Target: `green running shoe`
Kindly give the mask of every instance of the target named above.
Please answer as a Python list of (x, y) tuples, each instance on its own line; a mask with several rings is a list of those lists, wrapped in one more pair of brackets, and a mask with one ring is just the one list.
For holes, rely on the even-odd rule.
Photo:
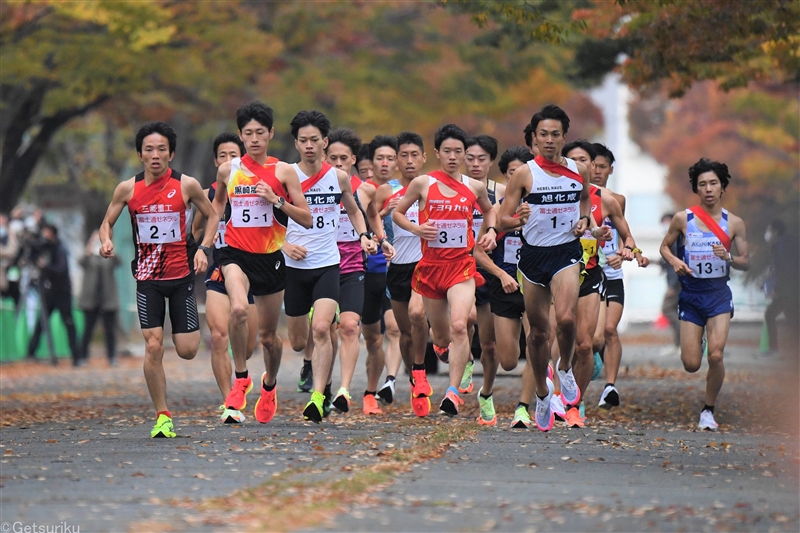
[(151, 431), (151, 438), (174, 438), (177, 436), (174, 430), (172, 419), (164, 414), (160, 414), (158, 417), (155, 425)]
[(595, 381), (600, 377), (603, 367), (603, 360), (598, 352), (594, 352), (594, 356), (593, 363), (594, 363), (593, 370), (591, 378), (591, 381)]
[(462, 394), (467, 394), (472, 392), (474, 386), (472, 378), (474, 369), (474, 360), (472, 360), (467, 363), (461, 381), (458, 388), (458, 392)]
[(322, 420), (323, 416), (323, 409), (324, 395), (314, 390), (311, 394), (311, 398), (304, 409), (303, 414), (304, 420), (309, 420), (319, 424)]
[(489, 426), (495, 426), (497, 422), (496, 412), (493, 403), (493, 396), (491, 395), (487, 398), (483, 398), (481, 395), (482, 389), (479, 389), (478, 397), (480, 413), (478, 419), (479, 424)]
[(531, 424), (531, 419), (527, 408), (523, 406), (518, 406), (514, 413), (514, 417), (511, 424), (511, 428), (525, 429), (530, 428)]

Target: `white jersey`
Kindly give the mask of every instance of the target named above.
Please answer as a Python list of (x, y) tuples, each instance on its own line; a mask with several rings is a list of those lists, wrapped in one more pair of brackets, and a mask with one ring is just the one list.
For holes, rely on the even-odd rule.
[[(576, 240), (573, 230), (580, 217), (580, 198), (584, 183), (568, 177), (552, 177), (540, 168), (534, 159), (527, 163), (532, 175), (531, 191), (523, 200), (531, 206), (531, 215), (522, 229), (523, 238), (528, 245), (540, 247), (553, 247)], [(567, 167), (577, 174), (579, 173), (576, 162), (566, 157)]]
[[(319, 181), (306, 191), (304, 195), (310, 209), (312, 217), (312, 227), (307, 229), (290, 218), (288, 222), (285, 242), (306, 247), (306, 258), (297, 262), (285, 254), (286, 266), (299, 269), (314, 269), (339, 264), (340, 256), (336, 238), (339, 218), (339, 206), (342, 195), (335, 166), (331, 167)], [(296, 164), (292, 164), (302, 185), (309, 177)]]
[[(603, 224), (612, 227), (612, 239), (607, 241), (603, 241), (601, 247), (603, 254), (606, 258), (617, 255), (619, 252), (619, 234), (617, 229), (613, 225), (610, 219), (606, 217)], [(603, 265), (603, 269), (606, 279), (610, 280), (623, 279), (623, 272), (622, 268), (616, 269), (608, 265), (606, 260), (606, 264)]]
[[(422, 257), (421, 242), (421, 238), (402, 228), (392, 220), (393, 237), (394, 235), (393, 245), (395, 249), (395, 254), (391, 261), (392, 264), (411, 264), (420, 261)], [(419, 201), (412, 204), (406, 212), (406, 216), (411, 223), (420, 224), (420, 214)], [(406, 194), (407, 186), (393, 193), (386, 202), (396, 197), (401, 198)], [(430, 183), (434, 182), (435, 178), (430, 178)]]

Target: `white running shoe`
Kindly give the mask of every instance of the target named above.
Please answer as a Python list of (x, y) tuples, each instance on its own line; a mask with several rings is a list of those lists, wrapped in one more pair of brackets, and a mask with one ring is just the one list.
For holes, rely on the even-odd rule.
[(602, 392), (600, 400), (598, 406), (604, 409), (609, 410), (613, 407), (619, 406), (620, 402), (619, 392), (614, 385), (607, 385)]
[(700, 415), (700, 420), (698, 426), (699, 429), (703, 430), (716, 431), (720, 425), (717, 424), (711, 411), (703, 410)]
[(551, 396), (550, 405), (551, 409), (556, 417), (560, 417), (560, 419), (564, 419), (566, 415), (566, 408), (559, 394), (554, 394)]
[(561, 384), (561, 392), (565, 406), (574, 406), (578, 404), (580, 400), (580, 390), (575, 380), (572, 368), (566, 371), (560, 370), (560, 357), (556, 365), (556, 367)]
[(536, 407), (534, 417), (534, 421), (538, 429), (543, 432), (551, 430), (553, 427), (555, 419), (554, 414), (550, 406), (550, 401), (553, 395), (554, 387), (552, 381), (548, 378), (546, 381), (548, 389), (548, 395), (543, 399), (536, 398)]

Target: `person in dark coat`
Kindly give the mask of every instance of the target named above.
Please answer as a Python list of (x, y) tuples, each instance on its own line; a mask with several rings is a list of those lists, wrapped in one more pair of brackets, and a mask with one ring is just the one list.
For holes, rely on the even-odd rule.
[(115, 275), (115, 271), (121, 262), (116, 256), (106, 260), (99, 255), (100, 243), (98, 231), (94, 231), (90, 237), (87, 243), (85, 253), (79, 262), (84, 271), (83, 283), (78, 302), (79, 308), (83, 311), (85, 318), (85, 325), (81, 351), (81, 357), (83, 361), (87, 361), (89, 354), (89, 348), (98, 319), (102, 319), (108, 361), (112, 366), (116, 366), (116, 347), (117, 319), (120, 302)]

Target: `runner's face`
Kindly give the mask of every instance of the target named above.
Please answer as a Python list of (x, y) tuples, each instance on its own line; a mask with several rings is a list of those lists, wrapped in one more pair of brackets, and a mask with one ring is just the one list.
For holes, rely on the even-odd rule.
[(408, 180), (416, 177), (420, 175), (422, 167), (426, 161), (426, 155), (418, 145), (409, 143), (398, 146), (398, 167), (403, 177)]
[(439, 149), (435, 151), (437, 158), (439, 159), (442, 170), (449, 174), (454, 174), (459, 172), (464, 162), (465, 156), (465, 150), (463, 142), (456, 139), (448, 138), (442, 142)]
[(372, 167), (377, 179), (384, 183), (390, 180), (394, 174), (397, 168), (397, 153), (393, 148), (386, 146), (381, 146), (375, 150), (372, 162)]
[(591, 175), (591, 180), (593, 184), (598, 185), (602, 187), (606, 187), (609, 177), (613, 172), (613, 167), (605, 156), (597, 156), (595, 159)]
[(358, 162), (357, 167), (359, 177), (362, 181), (366, 181), (374, 177), (373, 170), (372, 162), (368, 160), (363, 160)]
[(316, 126), (308, 125), (299, 129), (297, 139), (295, 143), (296, 148), (300, 154), (302, 160), (308, 163), (316, 163), (322, 156), (327, 146), (328, 141), (327, 137), (323, 137), (320, 131)]
[(708, 171), (698, 176), (697, 193), (703, 204), (710, 205), (716, 204), (720, 199), (723, 192), (721, 182), (717, 175), (712, 171)]
[(519, 160), (513, 160), (508, 165), (507, 171), (505, 175), (507, 183), (510, 180), (514, 172), (522, 166), (526, 164)]
[(539, 122), (534, 133), (534, 142), (542, 156), (552, 161), (557, 160), (565, 143), (565, 137), (563, 133), (562, 125), (559, 120), (551, 119), (546, 119)]
[(493, 163), (490, 157), (490, 154), (480, 146), (478, 144), (471, 146), (466, 150), (466, 158), (465, 156), (467, 175), (470, 177), (476, 179), (483, 180), (487, 179), (491, 167)]
[(153, 133), (143, 138), (142, 151), (138, 155), (144, 165), (145, 169), (155, 175), (160, 175), (166, 171), (170, 161), (174, 158), (174, 153), (169, 153), (169, 143), (166, 137), (158, 133)]
[(245, 146), (245, 149), (251, 157), (266, 154), (269, 142), (272, 138), (274, 134), (274, 128), (270, 129), (253, 119), (242, 128), (239, 133), (241, 139)]
[(567, 155), (567, 157), (583, 164), (589, 169), (591, 170), (592, 166), (592, 161), (590, 156), (584, 149), (580, 148), (573, 148)]
[(232, 142), (220, 143), (214, 160), (215, 166), (218, 167), (223, 163), (239, 157), (242, 155), (238, 144)]
[(339, 142), (331, 144), (328, 148), (326, 157), (329, 164), (350, 174), (351, 169), (355, 162), (356, 157), (352, 152), (349, 146)]

